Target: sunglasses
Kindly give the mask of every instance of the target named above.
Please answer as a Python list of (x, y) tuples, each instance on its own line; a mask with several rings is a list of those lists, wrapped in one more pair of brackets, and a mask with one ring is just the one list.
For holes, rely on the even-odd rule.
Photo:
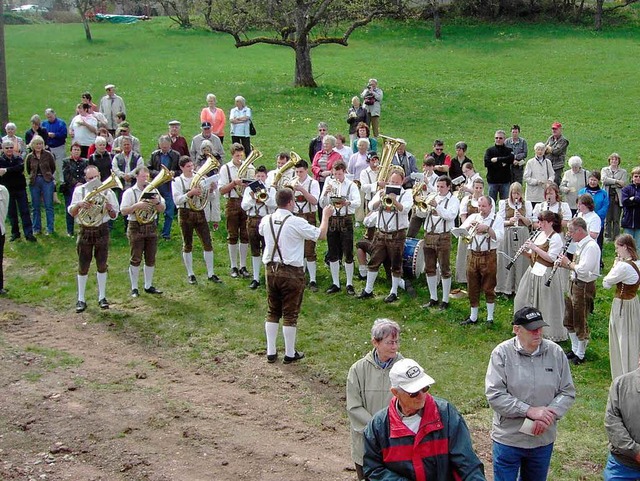
[(421, 393), (426, 393), (428, 392), (430, 387), (428, 386), (427, 386), (422, 389), (414, 393), (407, 393), (410, 398), (414, 398), (418, 397)]

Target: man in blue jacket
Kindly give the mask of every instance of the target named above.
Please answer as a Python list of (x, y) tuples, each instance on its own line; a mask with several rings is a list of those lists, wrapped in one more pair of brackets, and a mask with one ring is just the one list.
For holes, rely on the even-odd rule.
[(454, 406), (442, 399), (431, 396), (428, 391), (434, 381), (417, 362), (411, 359), (402, 359), (394, 364), (389, 373), (392, 397), (388, 407), (378, 412), (370, 421), (365, 430), (364, 474), (368, 480), (403, 481), (407, 480), (426, 481), (448, 481), (459, 480), (480, 481), (485, 480), (483, 465), (473, 450), (470, 435), (464, 420)]
[(61, 119), (57, 118), (55, 111), (51, 108), (47, 108), (45, 111), (46, 120), (42, 122), (42, 126), (47, 132), (47, 138), (44, 139), (47, 146), (55, 158), (56, 164), (56, 170), (57, 182), (60, 186), (64, 182), (62, 172), (62, 162), (66, 155), (66, 143), (68, 132), (66, 123)]

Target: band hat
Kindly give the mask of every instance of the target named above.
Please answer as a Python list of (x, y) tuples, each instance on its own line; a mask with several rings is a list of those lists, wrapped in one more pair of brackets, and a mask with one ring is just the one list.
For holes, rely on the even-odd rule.
[(181, 122), (177, 120), (173, 120), (169, 122), (168, 123), (169, 126), (174, 125), (181, 125)]
[(425, 373), (423, 368), (415, 361), (411, 359), (404, 358), (395, 363), (392, 367), (389, 373), (390, 382), (392, 387), (401, 389), (410, 394), (416, 393), (426, 387), (435, 383), (434, 379)]
[(369, 161), (374, 158), (378, 158), (379, 160), (379, 154), (375, 151), (368, 151), (367, 154), (367, 158)]
[(528, 330), (536, 330), (542, 327), (549, 326), (543, 319), (541, 312), (537, 309), (533, 307), (524, 307), (519, 310), (514, 314), (514, 318), (512, 324), (522, 326)]
[(558, 129), (562, 128), (562, 124), (559, 122), (554, 122), (552, 125), (552, 129)]
[(201, 123), (201, 128), (210, 128), (212, 127), (210, 122), (206, 121), (205, 121)]
[(115, 89), (115, 85), (111, 84), (108, 84), (104, 86), (105, 90), (114, 89)]

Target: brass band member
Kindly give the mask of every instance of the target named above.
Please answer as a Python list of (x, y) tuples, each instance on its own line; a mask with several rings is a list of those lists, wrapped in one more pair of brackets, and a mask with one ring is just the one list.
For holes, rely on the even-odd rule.
[(425, 237), (424, 245), (426, 277), (430, 295), (430, 302), (422, 307), (434, 307), (438, 305), (436, 260), (440, 267), (443, 296), (439, 309), (444, 310), (449, 307), (449, 297), (451, 289), (451, 270), (450, 263), (451, 241), (451, 232), (459, 210), (459, 201), (451, 192), (451, 180), (448, 176), (444, 175), (439, 177), (436, 183), (437, 194), (430, 202), (424, 225)]
[(109, 309), (109, 304), (106, 298), (107, 266), (108, 256), (109, 234), (108, 222), (115, 219), (118, 215), (119, 207), (115, 194), (109, 189), (99, 195), (105, 196), (102, 213), (97, 214), (102, 216), (101, 222), (97, 221), (97, 226), (80, 224), (78, 217), (82, 210), (91, 208), (92, 204), (84, 200), (88, 194), (100, 185), (100, 176), (97, 166), (88, 166), (85, 170), (86, 183), (75, 187), (68, 213), (73, 216), (80, 225), (79, 233), (77, 241), (77, 252), (79, 260), (79, 266), (77, 279), (78, 291), (78, 300), (76, 306), (76, 313), (84, 312), (87, 307), (85, 295), (88, 273), (92, 258), (95, 257), (96, 262), (99, 305), (101, 309)]
[[(569, 205), (567, 202), (563, 202), (561, 198), (560, 190), (556, 184), (552, 182), (546, 184), (544, 191), (545, 200), (535, 205), (532, 216), (534, 220), (539, 217), (540, 213), (547, 210), (560, 215), (563, 229), (565, 228), (573, 216)], [(536, 221), (534, 221), (534, 229), (539, 227)]]
[[(246, 267), (246, 261), (249, 240), (246, 225), (246, 214), (241, 207), (241, 194), (244, 190), (243, 179), (238, 178), (238, 170), (245, 158), (245, 150), (242, 144), (234, 143), (231, 147), (232, 159), (220, 168), (219, 193), (227, 197), (227, 202), (225, 210), (227, 233), (227, 242), (230, 260), (232, 278), (242, 277), (247, 278), (251, 277)], [(254, 178), (254, 167), (248, 167), (248, 178)]]
[[(320, 196), (320, 187), (318, 181), (312, 178), (308, 173), (308, 163), (302, 159), (295, 164), (295, 180), (291, 181), (294, 187), (294, 215), (306, 219), (312, 226), (316, 226), (316, 212), (318, 208), (318, 200)], [(304, 240), (304, 259), (309, 275), (309, 289), (313, 292), (318, 292), (317, 284), (316, 243), (311, 240)]]
[[(218, 230), (221, 219), (220, 206), (220, 198), (217, 181), (213, 181), (214, 189), (210, 194), (204, 210), (205, 216), (207, 223), (212, 223), (214, 232)], [(221, 154), (216, 149), (213, 142), (206, 139), (201, 140), (199, 149), (194, 162), (194, 171), (196, 171), (213, 156), (219, 161), (222, 159)], [(206, 175), (212, 177), (219, 174), (219, 169), (214, 169)], [(217, 144), (221, 145), (218, 139)]]
[[(478, 199), (484, 195), (484, 179), (477, 177), (473, 183), (473, 191), (471, 195), (463, 197), (460, 203), (459, 216), (460, 223), (463, 223), (471, 215), (479, 212), (478, 205)], [(456, 282), (465, 284), (467, 283), (466, 272), (468, 245), (460, 239), (457, 247), (456, 266), (455, 264), (456, 274)], [(455, 289), (452, 293), (459, 293), (461, 289)], [(470, 165), (467, 162), (465, 166)], [(493, 207), (493, 200), (491, 198)]]
[(595, 240), (589, 234), (585, 220), (581, 218), (575, 218), (569, 223), (568, 232), (578, 246), (572, 261), (566, 256), (559, 256), (560, 266), (570, 270), (570, 278), (568, 291), (565, 296), (565, 308), (564, 325), (568, 329), (572, 347), (567, 356), (574, 365), (582, 364), (585, 359), (585, 353), (589, 338), (589, 328), (587, 322), (588, 315), (594, 311), (595, 282), (600, 272), (600, 249)]
[(405, 190), (402, 186), (404, 182), (404, 175), (401, 167), (395, 167), (389, 179), (388, 186), (395, 186), (400, 188), (400, 194), (387, 193), (381, 188), (369, 203), (369, 210), (378, 210), (377, 223), (377, 231), (374, 236), (372, 254), (368, 264), (368, 270), (366, 286), (358, 297), (361, 299), (373, 297), (373, 288), (380, 266), (386, 259), (390, 259), (390, 266), (392, 274), (392, 285), (390, 294), (383, 300), (387, 303), (395, 302), (398, 298), (397, 292), (402, 280), (403, 266), (403, 253), (408, 225), (408, 216), (413, 204), (413, 198), (411, 189)]
[[(189, 156), (181, 156), (179, 163), (182, 174), (172, 181), (173, 200), (178, 208), (179, 220), (183, 241), (183, 260), (187, 273), (189, 284), (197, 284), (197, 280), (193, 270), (193, 258), (192, 254), (194, 229), (203, 246), (205, 264), (206, 264), (208, 280), (215, 283), (222, 283), (220, 279), (214, 272), (214, 256), (211, 237), (204, 211), (192, 209), (188, 199), (202, 196), (202, 191), (200, 186), (191, 187), (191, 183), (194, 172), (194, 165)], [(214, 187), (211, 183), (209, 195)]]
[[(424, 158), (422, 167), (423, 181), (414, 183), (414, 188), (421, 188), (425, 197), (430, 193), (437, 191), (436, 184), (437, 180), (441, 176), (434, 172), (435, 164), (435, 160), (432, 156), (428, 155)], [(427, 213), (418, 208), (414, 205), (407, 233), (407, 237), (412, 238), (417, 238), (421, 228), (424, 224)], [(415, 189), (414, 194), (416, 193)]]
[(280, 152), (276, 157), (276, 168), (268, 172), (266, 180), (266, 186), (272, 186), (278, 190), (280, 184), (281, 185), (285, 185), (289, 183), (293, 176), (293, 169), (286, 170), (282, 175), (281, 179), (278, 185), (273, 185), (276, 175), (280, 168), (281, 168), (291, 160), (290, 155), (286, 152)]
[(319, 228), (311, 225), (302, 218), (292, 215), (295, 203), (293, 193), (290, 189), (281, 189), (276, 195), (277, 210), (263, 218), (257, 231), (265, 238), (265, 247), (262, 260), (265, 265), (267, 284), (268, 308), (265, 324), (267, 344), (267, 361), (272, 364), (277, 358), (276, 341), (278, 333), (279, 321), (283, 318), (283, 333), (285, 348), (284, 365), (300, 360), (305, 354), (297, 351), (295, 347), (297, 328), (297, 321), (304, 294), (304, 270), (303, 265), (304, 253), (303, 240), (321, 240), (326, 238), (329, 220), (334, 208), (328, 204), (324, 209), (323, 219)]
[(326, 292), (332, 294), (341, 291), (339, 277), (340, 259), (344, 254), (344, 262), (346, 277), (346, 292), (350, 295), (355, 295), (353, 284), (354, 265), (353, 260), (353, 232), (354, 214), (360, 203), (360, 196), (358, 187), (346, 177), (346, 164), (340, 160), (333, 164), (333, 177), (327, 179), (324, 185), (320, 199), (320, 204), (323, 208), (333, 203), (335, 208), (331, 215), (327, 237), (332, 284)]
[(545, 284), (551, 276), (554, 263), (563, 249), (564, 241), (562, 237), (561, 217), (556, 213), (544, 211), (538, 215), (538, 224), (541, 232), (532, 240), (526, 240), (525, 245), (524, 256), (529, 257), (531, 265), (527, 269), (520, 282), (514, 301), (514, 312), (526, 307), (534, 307), (541, 312), (548, 325), (543, 328), (543, 336), (547, 339), (557, 342), (564, 341), (568, 338), (567, 329), (563, 326), (564, 312), (564, 291), (566, 287), (566, 276), (554, 275), (549, 288)]
[(267, 171), (265, 166), (261, 165), (256, 170), (255, 179), (263, 184), (262, 190), (256, 191), (248, 187), (244, 192), (241, 206), (247, 215), (247, 229), (252, 260), (253, 279), (249, 287), (254, 290), (258, 288), (260, 284), (261, 256), (264, 245), (264, 238), (259, 234), (258, 229), (261, 220), (264, 216), (273, 212), (276, 207), (276, 189), (272, 186), (267, 188), (266, 184), (267, 180)]
[[(144, 254), (144, 292), (151, 294), (162, 294), (162, 291), (153, 286), (153, 278), (155, 267), (158, 235), (157, 230), (157, 216), (165, 211), (166, 205), (164, 200), (157, 190), (153, 190), (147, 198), (142, 197), (149, 178), (149, 170), (143, 166), (138, 168), (134, 185), (124, 192), (121, 207), (121, 214), (128, 217), (127, 235), (131, 248), (129, 273), (131, 284), (131, 296), (135, 298), (139, 296), (138, 280), (141, 262)], [(138, 222), (137, 213), (145, 212), (152, 220), (148, 222)]]
[(468, 217), (461, 227), (467, 229), (471, 235), (469, 240), (467, 264), (467, 271), (468, 293), (471, 310), (469, 318), (461, 322), (461, 325), (477, 324), (478, 320), (479, 302), (481, 290), (485, 295), (487, 306), (487, 323), (492, 323), (494, 318), (497, 259), (496, 250), (504, 235), (504, 227), (502, 218), (496, 214), (491, 212), (492, 205), (490, 197), (482, 196), (478, 201), (479, 212)]
[[(370, 151), (366, 154), (368, 165), (369, 166), (360, 172), (360, 184), (361, 198), (364, 202), (363, 209), (365, 216), (363, 220), (363, 225), (366, 229), (362, 238), (356, 242), (356, 253), (358, 261), (358, 278), (361, 280), (366, 280), (368, 271), (368, 263), (367, 256), (371, 254), (374, 235), (377, 222), (377, 214), (370, 215), (368, 205), (378, 189), (379, 156), (377, 152)], [(384, 262), (385, 268), (387, 274), (387, 278), (391, 277), (388, 262)], [(360, 139), (358, 142), (362, 141), (368, 143), (368, 139)]]

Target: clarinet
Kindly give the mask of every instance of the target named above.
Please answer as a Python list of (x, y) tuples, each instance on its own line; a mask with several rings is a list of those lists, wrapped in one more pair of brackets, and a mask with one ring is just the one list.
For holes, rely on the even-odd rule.
[[(554, 261), (554, 265), (551, 273), (550, 276), (545, 283), (545, 287), (550, 287), (552, 280), (555, 275), (555, 274), (558, 269), (560, 264), (558, 260)], [(565, 255), (572, 241), (572, 237), (570, 235), (566, 235), (565, 243), (561, 252), (559, 256), (557, 257), (563, 256)]]
[[(525, 249), (526, 240), (525, 242), (518, 250), (506, 267), (507, 270), (510, 270), (513, 266), (517, 260), (523, 253)], [(534, 241), (541, 231), (540, 227), (531, 233), (531, 234), (527, 240), (528, 241)]]

